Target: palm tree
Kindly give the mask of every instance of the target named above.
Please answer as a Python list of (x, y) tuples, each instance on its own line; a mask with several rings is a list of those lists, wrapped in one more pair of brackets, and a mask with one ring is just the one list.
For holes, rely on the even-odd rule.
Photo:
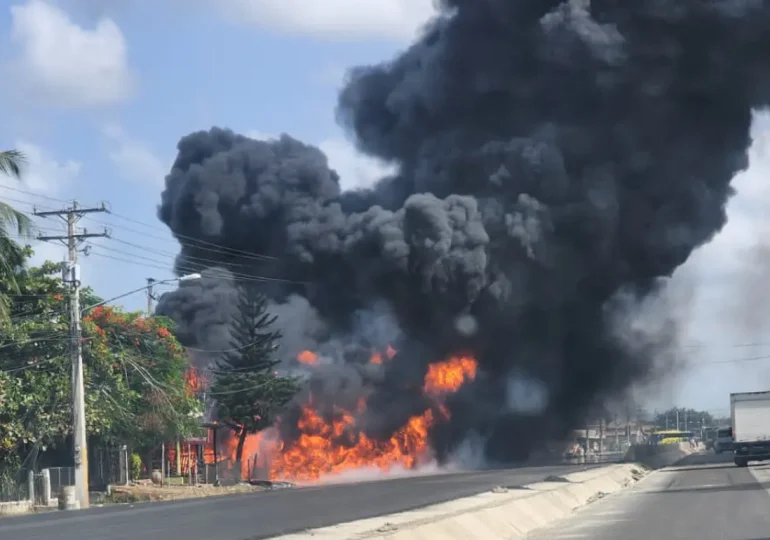
[(4, 151), (0, 151), (0, 173), (19, 179), (21, 178), (21, 170), (26, 161), (24, 154), (20, 151), (16, 150), (8, 150)]
[[(31, 237), (34, 232), (34, 224), (28, 216), (6, 203), (0, 201), (0, 322), (8, 322), (10, 303), (8, 297), (2, 293), (2, 289), (18, 291), (18, 286), (15, 279), (16, 270), (25, 263), (24, 249), (12, 236)], [(23, 166), (26, 161), (24, 154), (17, 150), (0, 151), (0, 173), (20, 180)]]

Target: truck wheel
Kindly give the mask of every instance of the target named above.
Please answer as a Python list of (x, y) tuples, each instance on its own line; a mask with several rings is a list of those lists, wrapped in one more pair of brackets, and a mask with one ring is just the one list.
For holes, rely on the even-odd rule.
[(734, 462), (736, 466), (741, 467), (747, 467), (748, 463), (748, 460), (744, 458), (735, 458)]

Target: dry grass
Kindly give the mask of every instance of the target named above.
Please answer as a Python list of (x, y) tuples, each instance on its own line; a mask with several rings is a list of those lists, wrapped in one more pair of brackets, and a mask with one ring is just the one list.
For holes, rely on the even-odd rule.
[(112, 493), (108, 500), (114, 503), (129, 503), (159, 501), (170, 501), (184, 499), (209, 497), (262, 491), (266, 488), (242, 484), (231, 486), (223, 486), (217, 487), (210, 485), (189, 486), (179, 485), (158, 486), (150, 484), (137, 484), (139, 485), (117, 486), (112, 488)]

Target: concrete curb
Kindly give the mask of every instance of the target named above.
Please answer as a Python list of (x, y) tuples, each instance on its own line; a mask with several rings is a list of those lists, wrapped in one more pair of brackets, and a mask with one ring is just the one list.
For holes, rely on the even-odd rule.
[(32, 511), (33, 505), (31, 501), (25, 500), (26, 501), (12, 502), (0, 502), (0, 517), (9, 516), (13, 516), (27, 513)]
[(482, 494), (407, 512), (352, 522), (279, 537), (283, 540), (329, 539), (340, 540), (377, 539), (404, 540), (474, 540), (515, 539), (570, 515), (574, 510), (632, 485), (646, 475), (649, 469), (642, 464), (619, 464), (573, 473), (545, 482), (540, 482), (519, 488), (500, 487)]

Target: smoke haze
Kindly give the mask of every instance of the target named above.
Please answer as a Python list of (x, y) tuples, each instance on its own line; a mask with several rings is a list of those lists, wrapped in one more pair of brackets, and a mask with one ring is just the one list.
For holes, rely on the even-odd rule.
[[(181, 138), (177, 158), (167, 178), (158, 215), (181, 243), (176, 269), (182, 274), (208, 267), (223, 268), (162, 297), (157, 310), (177, 321), (182, 343), (211, 352), (229, 348), (228, 327), (237, 283), (258, 284), (271, 299), (285, 335), (287, 366), (298, 351), (310, 348), (328, 360), (312, 371), (309, 387), (328, 404), (354, 403), (364, 387), (373, 392), (361, 426), (371, 437), (386, 437), (425, 407), (420, 387), (429, 364), (464, 351), (479, 362), (479, 375), (447, 401), (452, 420), (433, 429), (433, 446), (440, 462), (471, 440), (481, 441), (487, 460), (508, 461), (526, 458), (533, 446), (579, 424), (590, 409), (676, 364), (677, 314), (663, 303), (643, 328), (628, 321), (665, 295), (666, 279), (723, 226), (732, 176), (746, 167), (752, 110), (766, 105), (770, 94), (770, 11), (761, 0), (671, 1), (443, 0), (441, 14), (418, 41), (389, 62), (353, 68), (339, 98), (337, 116), (362, 151), (395, 166), (397, 172), (365, 190), (341, 192), (340, 179), (320, 150), (287, 136), (261, 142), (217, 127)], [(399, 351), (392, 361), (373, 367), (361, 359), (391, 343)]]

